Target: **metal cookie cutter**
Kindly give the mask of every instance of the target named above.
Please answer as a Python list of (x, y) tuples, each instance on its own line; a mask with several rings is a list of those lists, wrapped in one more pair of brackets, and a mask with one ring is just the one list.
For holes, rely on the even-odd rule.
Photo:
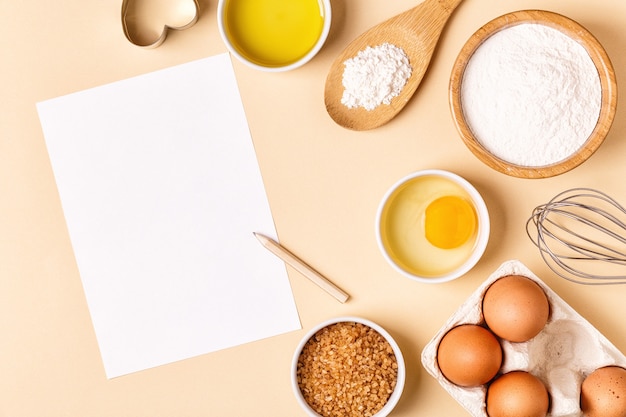
[(154, 48), (160, 45), (165, 39), (169, 30), (184, 30), (195, 24), (199, 16), (199, 5), (198, 0), (123, 0), (121, 17), (123, 30), (126, 37), (132, 44), (145, 48)]

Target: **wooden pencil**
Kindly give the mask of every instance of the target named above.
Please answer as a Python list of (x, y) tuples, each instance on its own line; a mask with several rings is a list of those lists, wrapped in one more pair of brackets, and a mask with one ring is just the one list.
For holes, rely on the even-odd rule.
[(310, 280), (316, 284), (336, 299), (342, 303), (345, 303), (349, 297), (349, 295), (299, 258), (274, 240), (260, 233), (254, 232), (254, 236), (260, 241), (262, 245), (279, 258)]

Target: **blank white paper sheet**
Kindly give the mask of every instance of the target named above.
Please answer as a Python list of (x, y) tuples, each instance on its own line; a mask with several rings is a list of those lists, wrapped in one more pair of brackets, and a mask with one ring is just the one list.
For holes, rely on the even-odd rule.
[(229, 55), (222, 54), (38, 103), (37, 107), (77, 264), (108, 379), (296, 330), (301, 327), (284, 263), (263, 248), (252, 234), (255, 230), (275, 237), (274, 225)]

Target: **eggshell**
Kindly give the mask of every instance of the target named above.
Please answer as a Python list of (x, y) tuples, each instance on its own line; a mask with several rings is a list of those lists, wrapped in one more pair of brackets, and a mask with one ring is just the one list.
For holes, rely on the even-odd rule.
[(488, 327), (498, 336), (512, 342), (524, 342), (536, 336), (546, 325), (550, 310), (548, 299), (540, 286), (530, 279), (520, 275), (508, 275), (497, 280), (489, 286), (483, 298), (483, 314)]
[(449, 318), (423, 349), (421, 359), (424, 367), (454, 399), (474, 417), (487, 417), (486, 408), (486, 386), (464, 387), (454, 384), (444, 377), (437, 364), (437, 346), (444, 335), (451, 329), (462, 324), (476, 324), (484, 322), (482, 310), (482, 299), (489, 286), (497, 280), (508, 275), (522, 275), (536, 282), (545, 293), (550, 305), (550, 315), (547, 324), (538, 335), (526, 342), (517, 343), (501, 340), (503, 355), (503, 362), (500, 373), (522, 370), (533, 374), (543, 382), (550, 394), (551, 401), (548, 417), (581, 417), (580, 392), (584, 376), (603, 366), (614, 365), (626, 367), (626, 357), (604, 336), (522, 263), (516, 260), (506, 261), (488, 277)]
[(601, 367), (586, 377), (582, 384), (581, 391), (581, 407), (586, 417), (626, 417), (626, 369), (615, 366)]
[(500, 344), (496, 337), (488, 330), (482, 326), (468, 324), (455, 327), (448, 332), (442, 339), (438, 348), (438, 364), (444, 376), (455, 384), (468, 387), (482, 385), (494, 378), (500, 368), (502, 361), (502, 352)]
[(489, 386), (486, 397), (486, 405), (488, 417), (546, 417), (549, 407), (549, 394), (544, 384), (537, 378), (531, 374), (523, 371), (514, 371), (505, 374), (499, 377)]

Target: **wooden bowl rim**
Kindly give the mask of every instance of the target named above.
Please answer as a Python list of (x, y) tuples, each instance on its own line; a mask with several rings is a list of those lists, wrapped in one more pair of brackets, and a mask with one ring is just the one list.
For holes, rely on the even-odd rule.
[[(508, 175), (524, 178), (547, 178), (567, 172), (586, 161), (600, 146), (608, 133), (615, 115), (617, 102), (617, 87), (614, 69), (608, 54), (596, 38), (584, 27), (572, 19), (557, 13), (543, 10), (520, 10), (499, 16), (485, 24), (470, 37), (462, 48), (454, 64), (450, 80), (449, 91), (450, 104), (453, 120), (462, 139), (471, 152), (485, 164), (498, 171)], [(465, 69), (472, 55), (486, 39), (498, 32), (516, 25), (529, 23), (545, 25), (557, 29), (583, 46), (590, 56), (598, 72), (602, 91), (600, 111), (597, 124), (587, 140), (578, 150), (564, 160), (546, 166), (522, 166), (504, 160), (494, 155), (482, 146), (473, 134), (464, 117), (461, 102), (461, 85)]]

